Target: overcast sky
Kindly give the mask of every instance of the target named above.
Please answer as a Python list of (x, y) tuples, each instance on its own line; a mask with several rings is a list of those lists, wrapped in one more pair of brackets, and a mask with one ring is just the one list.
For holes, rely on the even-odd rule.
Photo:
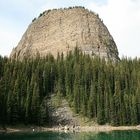
[(26, 29), (31, 22), (34, 17), (38, 17), (39, 14), (45, 10), (49, 9), (65, 7), (74, 6), (83, 6), (99, 14), (100, 17), (108, 28), (114, 39), (118, 47), (119, 53), (121, 58), (123, 56), (140, 57), (140, 0), (0, 0), (0, 55), (4, 55), (9, 56), (10, 52), (11, 52), (13, 47), (16, 47)]

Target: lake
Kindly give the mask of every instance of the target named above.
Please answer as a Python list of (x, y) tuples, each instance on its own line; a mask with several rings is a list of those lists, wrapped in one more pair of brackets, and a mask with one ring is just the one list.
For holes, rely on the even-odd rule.
[(140, 140), (140, 131), (115, 131), (106, 133), (105, 132), (95, 133), (94, 132), (92, 133), (70, 133), (48, 132), (39, 132), (21, 133), (22, 132), (14, 133), (6, 133), (0, 134), (0, 140)]

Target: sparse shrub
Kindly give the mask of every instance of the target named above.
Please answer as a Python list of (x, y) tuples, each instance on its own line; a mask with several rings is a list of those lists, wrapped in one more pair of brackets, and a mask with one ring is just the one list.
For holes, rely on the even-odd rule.
[(33, 22), (37, 19), (35, 18), (31, 21)]

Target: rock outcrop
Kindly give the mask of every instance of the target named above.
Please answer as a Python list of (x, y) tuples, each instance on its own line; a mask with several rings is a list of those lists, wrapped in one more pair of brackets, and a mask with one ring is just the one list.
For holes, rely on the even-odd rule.
[(22, 60), (25, 57), (29, 58), (34, 57), (39, 54), (41, 57), (45, 56), (49, 53), (50, 53), (56, 57), (58, 53), (62, 53), (62, 51), (65, 56), (66, 55), (68, 51), (72, 50), (76, 47), (77, 47), (83, 52), (87, 54), (89, 54), (93, 56), (98, 55), (101, 57), (109, 58), (114, 59), (118, 59), (118, 51), (115, 43), (107, 28), (103, 23), (101, 19), (98, 16), (98, 15), (82, 7), (75, 7), (71, 8), (59, 9), (50, 10), (43, 12), (38, 18), (33, 20), (33, 21), (29, 26), (27, 30), (24, 34), (22, 38), (16, 48), (14, 48), (10, 56), (10, 57), (14, 59), (18, 59)]

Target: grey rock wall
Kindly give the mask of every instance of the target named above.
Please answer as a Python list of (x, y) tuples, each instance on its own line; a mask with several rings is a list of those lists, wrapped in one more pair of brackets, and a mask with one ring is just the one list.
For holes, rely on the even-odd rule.
[(25, 57), (29, 58), (31, 57), (35, 57), (39, 54), (42, 57), (46, 56), (49, 52), (50, 53), (55, 57), (57, 57), (58, 52), (61, 53), (63, 52), (64, 56), (66, 55), (68, 51), (72, 50), (76, 47), (78, 47), (84, 53), (89, 54), (92, 56), (99, 55), (97, 56), (114, 59), (118, 59), (118, 52), (117, 47), (114, 41), (107, 28), (96, 14), (84, 8), (80, 7), (76, 7), (74, 8), (70, 8), (53, 10), (45, 11), (39, 18), (35, 20), (31, 23), (18, 44), (16, 48), (14, 48), (10, 56), (10, 57), (14, 59), (18, 59), (22, 60)]

